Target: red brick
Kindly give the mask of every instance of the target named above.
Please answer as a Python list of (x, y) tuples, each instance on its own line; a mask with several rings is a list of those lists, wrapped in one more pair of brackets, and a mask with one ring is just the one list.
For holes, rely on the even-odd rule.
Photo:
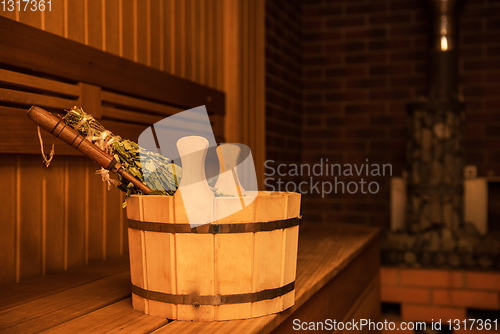
[(464, 308), (445, 307), (421, 305), (403, 304), (401, 307), (401, 317), (403, 321), (422, 321), (429, 322), (436, 321), (440, 318), (443, 323), (451, 319), (457, 319), (462, 320), (466, 318), (466, 313)]
[(414, 288), (391, 286), (384, 286), (384, 284), (381, 288), (381, 300), (384, 302), (390, 302), (413, 303), (425, 304), (430, 302), (430, 290), (427, 288)]
[(414, 286), (437, 287), (450, 287), (459, 288), (464, 286), (464, 273), (459, 271), (435, 270), (409, 269), (401, 269), (401, 285), (406, 286)]
[(497, 292), (470, 291), (462, 290), (440, 289), (435, 289), (432, 293), (433, 304), (452, 306), (460, 306), (472, 308), (485, 309), (499, 309), (499, 296)]
[(394, 285), (398, 285), (399, 283), (399, 269), (395, 268), (383, 267), (380, 270), (380, 281), (382, 286)]
[(466, 281), (467, 287), (472, 289), (491, 290), (500, 291), (500, 273), (493, 273), (471, 272), (467, 272)]

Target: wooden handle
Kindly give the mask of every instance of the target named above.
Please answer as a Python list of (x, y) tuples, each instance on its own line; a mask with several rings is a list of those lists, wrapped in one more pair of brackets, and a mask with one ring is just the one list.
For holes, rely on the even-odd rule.
[(27, 113), (28, 117), (38, 125), (45, 130), (69, 145), (75, 148), (101, 166), (109, 170), (111, 170), (120, 174), (126, 179), (134, 184), (140, 190), (148, 195), (152, 190), (137, 179), (121, 168), (121, 164), (111, 156), (89, 141), (82, 135), (65, 123), (62, 119), (55, 116), (51, 113), (37, 106), (32, 106)]
[(242, 197), (242, 193), (244, 190), (239, 181), (236, 167), (241, 149), (237, 144), (225, 143), (219, 145), (217, 150), (220, 166), (220, 171), (218, 179), (214, 187), (218, 191), (225, 194), (238, 197)]

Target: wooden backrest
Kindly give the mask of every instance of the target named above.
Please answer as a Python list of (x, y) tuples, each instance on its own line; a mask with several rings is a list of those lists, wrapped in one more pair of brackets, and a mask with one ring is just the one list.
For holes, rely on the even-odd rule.
[(0, 227), (0, 283), (18, 281), (113, 257), (127, 256), (127, 240), (126, 215), (121, 206), (124, 196), (116, 189), (108, 190), (95, 171), (99, 167), (72, 148), (42, 131), (46, 152), (54, 142), (56, 156), (48, 169), (42, 165), (36, 126), (25, 114), (32, 104), (59, 113), (76, 105), (93, 115), (109, 130), (122, 137), (137, 141), (138, 135), (150, 125), (174, 113), (202, 105), (206, 105), (217, 142), (225, 141), (223, 130), (225, 102), (224, 93), (165, 73), (11, 20), (0, 16), (0, 182), (3, 187), (0, 197)]
[[(122, 137), (137, 141), (138, 135), (148, 126), (168, 116), (184, 110), (203, 105), (207, 107), (217, 142), (223, 142), (224, 93), (216, 90), (157, 70), (5, 18), (0, 16), (0, 117), (2, 121), (0, 136), (0, 153), (39, 153), (39, 147), (34, 124), (26, 117), (25, 112), (32, 105), (38, 105), (54, 112), (59, 112), (77, 105), (101, 121), (104, 126)], [(70, 155), (79, 153), (66, 145), (58, 143), (57, 152)]]

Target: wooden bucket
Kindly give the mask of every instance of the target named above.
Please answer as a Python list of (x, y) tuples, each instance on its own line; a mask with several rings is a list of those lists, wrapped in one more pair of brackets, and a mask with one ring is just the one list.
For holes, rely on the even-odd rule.
[[(294, 282), (295, 284), (301, 194), (277, 192), (259, 192), (255, 200), (242, 210), (222, 219), (192, 229), (187, 221), (181, 196), (132, 195), (127, 201), (128, 229), (132, 287), (132, 303), (134, 308), (148, 314), (172, 319), (206, 321), (253, 318), (279, 312), (293, 306), (295, 298)], [(214, 212), (230, 201), (241, 201), (239, 197), (216, 197), (214, 201)]]

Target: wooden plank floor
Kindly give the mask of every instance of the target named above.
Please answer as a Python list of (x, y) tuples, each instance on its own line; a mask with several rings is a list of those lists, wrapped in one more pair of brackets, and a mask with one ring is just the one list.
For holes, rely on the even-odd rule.
[[(290, 332), (290, 319), (301, 314), (306, 317), (319, 312), (307, 305), (320, 298), (332, 299), (329, 293), (339, 293), (348, 282), (346, 305), (331, 307), (331, 312), (320, 316), (336, 316), (340, 320), (356, 311), (360, 300), (370, 300), (373, 304), (378, 302), (377, 297), (363, 298), (364, 295), (378, 287), (377, 273), (378, 269), (378, 254), (377, 231), (369, 228), (301, 228), (299, 240), (296, 286), (296, 301), (293, 307), (278, 314), (245, 320), (214, 322), (202, 322), (170, 321), (166, 319), (142, 314), (131, 307), (130, 294), (130, 276), (127, 263), (122, 260), (89, 266), (57, 275), (49, 276), (29, 282), (14, 285), (0, 291), (0, 331), (7, 333), (37, 333), (45, 331), (52, 333), (106, 333), (119, 331), (127, 333), (200, 333), (222, 333)], [(360, 273), (366, 273), (366, 278), (362, 277), (349, 279), (351, 275), (360, 276)], [(368, 306), (360, 304), (360, 308)]]

